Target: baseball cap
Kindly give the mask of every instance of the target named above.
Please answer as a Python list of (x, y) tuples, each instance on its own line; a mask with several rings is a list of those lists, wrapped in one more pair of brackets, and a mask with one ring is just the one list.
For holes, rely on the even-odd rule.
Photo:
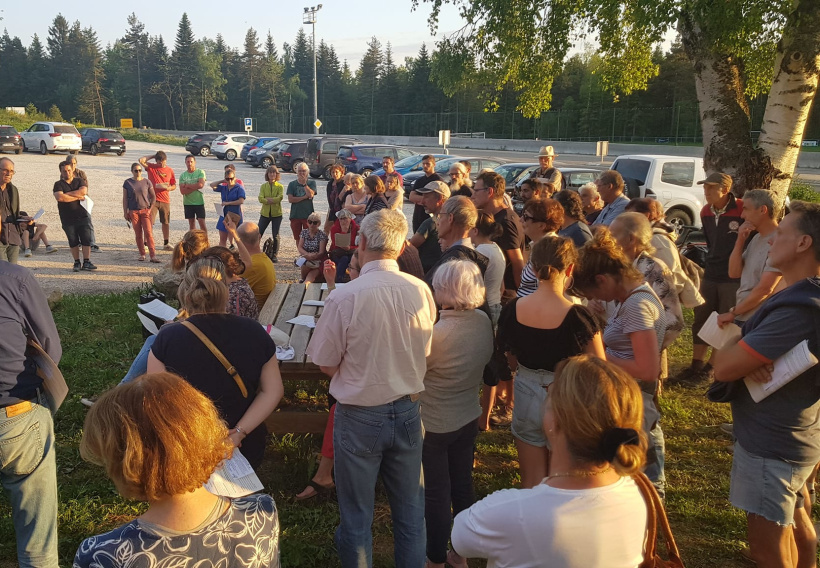
[(721, 173), (716, 172), (707, 176), (705, 180), (698, 181), (697, 183), (698, 185), (709, 184), (718, 184), (718, 185), (731, 187), (732, 183), (732, 179), (729, 175)]
[(446, 183), (439, 181), (431, 181), (422, 188), (416, 189), (415, 191), (420, 194), (424, 194), (433, 192), (437, 193), (441, 195), (447, 200), (451, 195), (449, 187)]

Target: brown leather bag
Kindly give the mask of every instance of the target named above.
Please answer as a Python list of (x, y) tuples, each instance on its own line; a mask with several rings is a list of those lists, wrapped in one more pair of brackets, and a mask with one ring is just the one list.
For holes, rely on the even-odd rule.
[[(654, 487), (648, 478), (642, 472), (632, 476), (642, 494), (647, 506), (647, 531), (644, 554), (644, 559), (638, 568), (685, 568), (668, 521), (663, 505)], [(664, 537), (668, 558), (666, 561), (657, 554), (658, 527), (659, 523)]]

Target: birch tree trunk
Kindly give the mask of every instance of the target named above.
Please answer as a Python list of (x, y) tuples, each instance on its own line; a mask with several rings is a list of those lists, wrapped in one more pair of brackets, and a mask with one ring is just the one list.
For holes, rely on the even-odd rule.
[(773, 80), (763, 118), (759, 146), (771, 167), (773, 176), (769, 187), (776, 195), (776, 203), (783, 203), (790, 187), (800, 150), (805, 127), (813, 101), (817, 93), (820, 74), (820, 0), (797, 0), (793, 11), (789, 16), (783, 35), (779, 43), (775, 63)]

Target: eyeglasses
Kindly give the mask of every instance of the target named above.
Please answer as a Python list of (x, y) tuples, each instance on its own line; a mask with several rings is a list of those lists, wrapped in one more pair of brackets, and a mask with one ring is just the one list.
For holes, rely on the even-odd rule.
[(14, 170), (10, 169), (0, 169), (0, 173), (2, 173), (12, 175), (15, 173)]
[(319, 225), (320, 223), (320, 221), (308, 221), (308, 224), (311, 225)]
[(545, 222), (547, 222), (545, 220), (537, 219), (529, 214), (527, 213), (523, 213), (522, 215), (522, 219), (526, 221)]
[(131, 171), (134, 172), (141, 172), (143, 171), (142, 168), (135, 168)]

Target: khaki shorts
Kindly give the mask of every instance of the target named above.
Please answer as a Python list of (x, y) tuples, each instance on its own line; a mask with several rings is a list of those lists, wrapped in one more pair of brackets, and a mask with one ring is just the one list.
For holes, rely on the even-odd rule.
[(155, 224), (157, 216), (159, 214), (160, 224), (166, 225), (170, 223), (170, 203), (156, 201), (151, 209), (151, 225)]

